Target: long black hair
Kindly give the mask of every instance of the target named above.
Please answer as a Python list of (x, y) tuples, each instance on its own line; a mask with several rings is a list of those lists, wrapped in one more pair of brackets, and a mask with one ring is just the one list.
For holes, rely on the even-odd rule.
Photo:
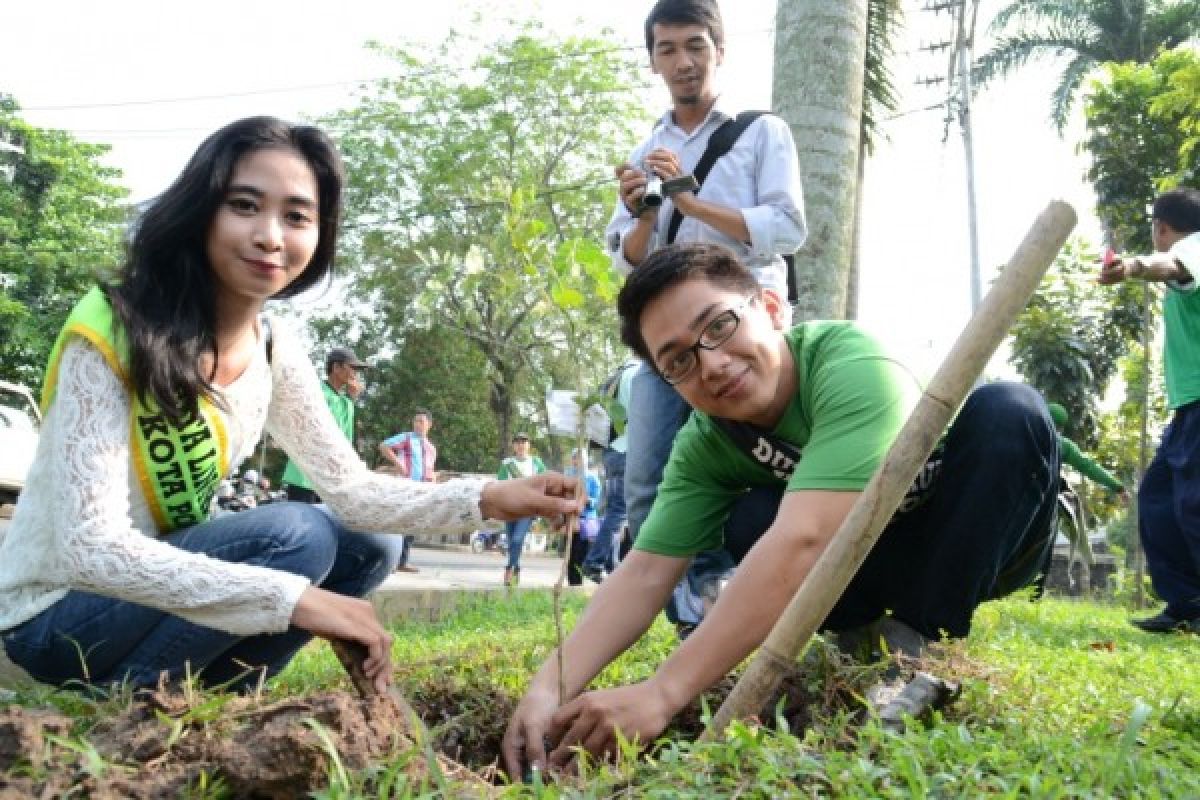
[(269, 148), (290, 149), (303, 157), (315, 175), (318, 193), (318, 241), (312, 258), (302, 273), (275, 297), (291, 297), (315, 285), (331, 273), (340, 218), (344, 170), (335, 146), (326, 134), (314, 127), (290, 124), (271, 117), (251, 117), (234, 122), (213, 133), (201, 144), (175, 182), (147, 208), (136, 225), (119, 281), (105, 289), (129, 348), (129, 378), (140, 399), (153, 399), (170, 421), (177, 424), (196, 411), (200, 396), (215, 397), (210, 375), (200, 372), (200, 357), (208, 352), (215, 357), (215, 289), (206, 247), (210, 226), (227, 192), (236, 164), (246, 155)]

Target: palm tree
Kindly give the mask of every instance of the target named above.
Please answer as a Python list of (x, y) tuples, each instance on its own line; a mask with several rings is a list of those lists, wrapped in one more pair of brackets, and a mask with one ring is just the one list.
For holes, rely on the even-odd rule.
[(899, 18), (899, 0), (860, 0), (833, 4), (822, 0), (779, 0), (777, 7), (773, 107), (792, 127), (805, 183), (805, 209), (809, 224), (809, 241), (794, 257), (799, 294), (796, 319), (853, 317), (856, 305), (855, 234), (859, 225), (845, 223), (858, 218), (858, 200), (864, 156), (879, 133), (880, 110), (895, 108), (896, 96), (887, 64)]
[(1052, 119), (1059, 131), (1063, 130), (1076, 93), (1087, 74), (1102, 63), (1111, 62), (1149, 63), (1161, 49), (1170, 49), (1200, 34), (1200, 0), (1016, 0), (998, 12), (989, 29), (997, 37), (994, 47), (976, 62), (974, 80), (977, 87), (1023, 66), (1029, 61), (1046, 57), (1069, 58), (1053, 94)]

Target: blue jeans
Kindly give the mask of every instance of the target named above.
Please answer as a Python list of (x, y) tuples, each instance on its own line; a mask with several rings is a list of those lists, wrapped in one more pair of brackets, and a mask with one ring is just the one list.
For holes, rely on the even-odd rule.
[(516, 520), (505, 523), (507, 542), (507, 567), (519, 572), (520, 566), (520, 558), (524, 545), (526, 537), (531, 527), (534, 518), (530, 517)]
[(1144, 548), (1147, 566), (1156, 592), (1167, 604), (1165, 612), (1176, 619), (1185, 620), (1200, 617), (1200, 400), (1178, 409), (1164, 433), (1160, 445), (1139, 486), (1138, 497), (1139, 534)]
[(630, 539), (635, 540), (655, 500), (658, 487), (676, 435), (690, 413), (690, 409), (680, 395), (648, 365), (643, 362), (632, 378), (626, 430), (628, 443), (624, 487)]
[[(947, 432), (941, 470), (926, 501), (914, 510), (895, 515), (821, 627), (838, 632), (870, 623), (887, 611), (929, 638), (967, 636), (975, 608), (984, 601), (1001, 597), (1035, 581), (1052, 544), (1059, 475), (1058, 439), (1041, 396), (1032, 388), (1017, 383), (992, 383), (973, 391)], [(725, 527), (725, 547), (733, 561), (739, 563), (775, 519), (783, 488), (751, 490), (734, 508)]]
[[(170, 682), (185, 677), (185, 665), (207, 685), (224, 685), (239, 691), (279, 672), (313, 635), (296, 627), (279, 634), (236, 635), (189, 622), (174, 614), (126, 601), (74, 589), (47, 610), (2, 635), (8, 657), (41, 682), (60, 686), (73, 683), (101, 685), (125, 681), (133, 688), (154, 686), (165, 671)], [(349, 532), (319, 507), (290, 501), (223, 516), (168, 535), (162, 539), (180, 549), (231, 562), (261, 566), (308, 577), (314, 585), (340, 594), (362, 597), (378, 586), (394, 570), (399, 550), (390, 536)]]
[(604, 491), (605, 513), (596, 536), (589, 549), (583, 564), (584, 570), (611, 570), (614, 564), (613, 553), (613, 545), (615, 536), (626, 519), (625, 480), (626, 454), (617, 450), (607, 449), (604, 454), (603, 461), (606, 477)]

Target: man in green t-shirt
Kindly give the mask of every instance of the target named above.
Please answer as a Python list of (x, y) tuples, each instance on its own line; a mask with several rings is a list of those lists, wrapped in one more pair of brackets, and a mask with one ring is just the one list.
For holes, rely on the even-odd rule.
[[(368, 368), (348, 347), (334, 347), (326, 356), (326, 378), (321, 385), (325, 400), (339, 427), (348, 440), (353, 443), (354, 427), (355, 399), (362, 390), (361, 370)], [(319, 503), (319, 498), (309, 480), (289, 458), (285, 468), (282, 478), (288, 501)]]
[(1182, 630), (1200, 634), (1200, 296), (1196, 278), (1200, 271), (1200, 189), (1186, 188), (1165, 192), (1156, 198), (1151, 210), (1154, 254), (1122, 258), (1106, 263), (1098, 279), (1101, 284), (1113, 284), (1131, 278), (1165, 283), (1163, 307), (1165, 378), (1168, 404), (1174, 415), (1138, 488), (1138, 526), (1148, 569), (1156, 592), (1167, 604), (1160, 614), (1132, 623), (1146, 631), (1160, 633)]
[[(717, 245), (692, 243), (657, 250), (627, 279), (618, 301), (624, 341), (681, 394), (695, 412), (676, 439), (655, 504), (628, 557), (600, 586), (564, 646), (562, 683), (568, 702), (559, 707), (559, 659), (551, 654), (534, 678), (511, 720), (502, 745), (507, 769), (565, 763), (578, 745), (593, 753), (614, 752), (617, 732), (648, 743), (694, 697), (723, 677), (763, 641), (872, 476), (919, 397), (917, 381), (869, 336), (851, 322), (809, 322), (785, 331), (786, 304), (776, 291), (761, 288), (731, 252)], [(887, 611), (915, 637), (966, 636), (976, 606), (1030, 582), (1050, 545), (1058, 478), (1057, 438), (1040, 394), (1021, 384), (992, 384), (973, 391), (890, 524), (822, 627), (846, 633), (877, 622)], [(741, 565), (700, 625), (650, 679), (630, 686), (583, 693), (589, 681), (644, 633), (696, 553), (724, 546)]]

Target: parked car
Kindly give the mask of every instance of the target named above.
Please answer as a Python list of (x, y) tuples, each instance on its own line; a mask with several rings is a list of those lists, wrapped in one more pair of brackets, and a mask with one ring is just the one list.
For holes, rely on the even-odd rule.
[(36, 449), (41, 421), (40, 411), (30, 390), (21, 385), (0, 381), (0, 504), (13, 503), (23, 486)]

